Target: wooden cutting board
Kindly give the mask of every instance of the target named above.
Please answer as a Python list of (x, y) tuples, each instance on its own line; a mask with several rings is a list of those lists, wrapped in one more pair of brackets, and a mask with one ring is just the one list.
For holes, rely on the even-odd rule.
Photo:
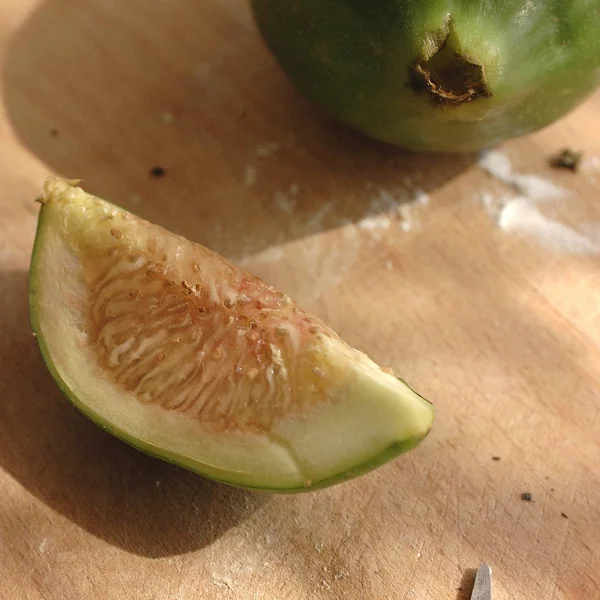
[[(515, 191), (486, 173), (472, 157), (422, 157), (383, 147), (331, 123), (299, 98), (262, 45), (243, 0), (5, 0), (0, 5), (1, 94), (0, 159), (0, 597), (9, 599), (286, 600), (325, 599), (467, 599), (472, 571), (484, 560), (494, 568), (495, 600), (592, 600), (600, 597), (600, 264), (593, 235), (599, 219), (600, 95), (556, 125), (496, 149), (511, 160), (513, 172), (534, 174), (570, 192), (564, 199), (545, 203), (498, 225), (489, 205)], [(46, 372), (28, 325), (27, 272), (37, 213), (34, 200), (45, 177), (53, 173), (83, 179), (87, 189), (238, 260), (327, 320), (344, 338), (405, 377), (437, 405), (437, 420), (431, 435), (417, 450), (369, 475), (326, 491), (291, 497), (259, 495), (214, 484), (139, 453), (101, 431), (71, 407)], [(566, 145), (586, 153), (578, 173), (550, 169), (548, 159)], [(165, 169), (162, 177), (150, 176), (153, 166)]]

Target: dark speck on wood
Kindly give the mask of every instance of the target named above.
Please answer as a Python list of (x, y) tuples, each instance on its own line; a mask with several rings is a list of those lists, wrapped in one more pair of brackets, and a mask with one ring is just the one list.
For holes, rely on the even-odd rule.
[(582, 158), (582, 153), (573, 151), (569, 149), (564, 149), (556, 156), (551, 159), (550, 163), (552, 167), (566, 169), (576, 172), (579, 166)]
[(150, 176), (155, 178), (159, 178), (164, 177), (165, 173), (165, 169), (163, 167), (159, 166), (155, 166), (150, 169)]

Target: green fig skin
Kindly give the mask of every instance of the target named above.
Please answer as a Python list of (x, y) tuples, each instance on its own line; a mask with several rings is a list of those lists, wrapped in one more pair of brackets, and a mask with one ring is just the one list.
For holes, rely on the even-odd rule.
[(565, 116), (586, 99), (600, 84), (600, 0), (251, 0), (255, 22), (267, 46), (302, 95), (340, 121), (376, 139), (412, 150), (440, 152), (474, 152), (540, 129)]

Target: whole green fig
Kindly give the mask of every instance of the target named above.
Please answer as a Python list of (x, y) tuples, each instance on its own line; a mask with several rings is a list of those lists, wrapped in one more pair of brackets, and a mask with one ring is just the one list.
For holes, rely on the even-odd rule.
[(449, 152), (474, 151), (492, 146), (503, 140), (533, 132), (564, 116), (591, 94), (600, 83), (600, 0), (251, 0), (256, 23), (268, 47), (301, 93), (339, 120), (375, 138), (410, 149)]

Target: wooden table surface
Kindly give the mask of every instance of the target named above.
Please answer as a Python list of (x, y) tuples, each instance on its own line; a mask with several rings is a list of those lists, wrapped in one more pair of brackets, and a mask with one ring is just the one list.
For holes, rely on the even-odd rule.
[[(300, 99), (262, 45), (243, 0), (4, 0), (0, 5), (1, 106), (0, 113), (0, 597), (8, 599), (287, 600), (322, 599), (467, 599), (472, 570), (485, 560), (494, 571), (495, 600), (592, 600), (600, 597), (600, 265), (597, 251), (572, 253), (545, 246), (539, 237), (499, 228), (480, 200), (513, 192), (479, 167), (475, 157), (423, 157), (386, 148), (335, 125)], [(37, 213), (35, 198), (46, 175), (82, 178), (87, 189), (241, 262), (324, 318), (347, 340), (402, 375), (437, 405), (437, 421), (429, 438), (415, 451), (367, 476), (326, 491), (291, 497), (261, 495), (218, 485), (145, 456), (99, 430), (69, 405), (46, 372), (28, 323), (27, 273)], [(516, 172), (536, 174), (571, 192), (551, 208), (552, 217), (580, 231), (600, 231), (600, 96), (595, 96), (562, 121), (536, 134), (498, 147)], [(547, 159), (567, 144), (585, 152), (584, 167), (577, 173), (550, 169)], [(408, 204), (402, 218), (390, 214), (392, 203), (417, 196), (430, 202)], [(164, 167), (165, 177), (148, 176), (153, 166)]]

